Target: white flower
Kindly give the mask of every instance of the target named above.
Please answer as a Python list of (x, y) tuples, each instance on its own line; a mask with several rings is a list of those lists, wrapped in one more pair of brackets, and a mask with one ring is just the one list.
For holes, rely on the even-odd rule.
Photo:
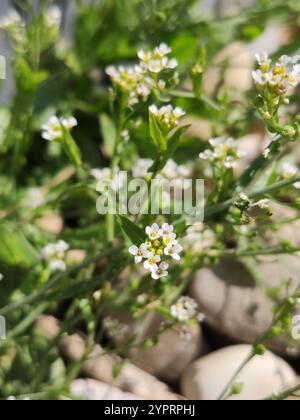
[(174, 226), (167, 223), (164, 223), (162, 226), (162, 230), (161, 228), (162, 234), (163, 236), (168, 235), (174, 233)]
[(169, 246), (174, 244), (177, 243), (176, 236), (176, 234), (174, 233), (168, 233), (170, 234), (163, 235), (163, 242), (165, 246)]
[(90, 173), (97, 181), (101, 181), (111, 179), (111, 173), (112, 173), (110, 168), (105, 168), (101, 169), (93, 168), (95, 169), (91, 169)]
[(177, 243), (176, 239), (176, 235), (174, 231), (174, 226), (167, 223), (164, 223), (162, 226), (161, 232), (163, 240), (164, 245), (167, 246), (171, 245), (172, 244)]
[(298, 171), (298, 169), (295, 165), (286, 162), (286, 163), (283, 164), (282, 169), (282, 176), (284, 179), (288, 179), (292, 178), (297, 175)]
[(2, 275), (0, 272), (0, 283), (4, 278), (3, 273)]
[(200, 153), (199, 156), (200, 159), (202, 160), (213, 161), (215, 157), (213, 153), (214, 152), (208, 149), (204, 150), (206, 151)]
[(186, 113), (181, 109), (183, 108), (177, 107), (173, 110), (173, 116), (174, 114), (175, 118), (179, 119), (183, 117)]
[(168, 132), (178, 126), (180, 120), (185, 114), (185, 113), (181, 108), (177, 107), (174, 109), (171, 105), (167, 105), (163, 106), (159, 109), (154, 105), (153, 105), (149, 107), (149, 112), (154, 115), (157, 121), (163, 130)]
[(144, 268), (152, 270), (153, 267), (154, 269), (157, 265), (161, 260), (161, 259), (160, 255), (155, 255), (155, 254), (150, 252), (150, 253), (147, 260), (144, 263)]
[(56, 245), (56, 252), (60, 255), (64, 256), (64, 254), (68, 251), (70, 247), (68, 246), (70, 245), (65, 242), (66, 241), (60, 240)]
[(158, 60), (151, 60), (148, 65), (148, 70), (153, 73), (160, 73), (163, 69), (162, 61)]
[(151, 240), (155, 240), (161, 237), (161, 230), (158, 225), (159, 224), (154, 223), (151, 227), (149, 226), (146, 227), (146, 232), (149, 237)]
[(156, 105), (151, 105), (149, 108), (150, 114), (151, 112), (154, 116), (158, 117), (156, 116), (159, 116), (159, 111)]
[(108, 66), (106, 72), (111, 78), (113, 83), (128, 96), (128, 105), (131, 107), (140, 102), (140, 101), (146, 101), (151, 93), (151, 89), (152, 79), (151, 80), (151, 84), (148, 78), (146, 78), (140, 66), (128, 67), (121, 66), (117, 67), (113, 66)]
[(174, 260), (179, 261), (181, 258), (180, 254), (183, 250), (183, 248), (180, 244), (176, 243), (170, 243), (165, 249), (164, 251), (165, 255), (171, 256)]
[(77, 126), (77, 121), (72, 115), (71, 117), (65, 118), (61, 118), (61, 122), (64, 128), (70, 131), (70, 130), (76, 126)]
[(148, 249), (147, 244), (143, 244), (139, 247), (138, 247), (134, 245), (129, 248), (129, 251), (131, 255), (135, 256), (135, 263), (141, 263), (144, 258), (147, 259), (152, 255)]
[(45, 18), (47, 26), (52, 27), (59, 27), (61, 23), (62, 18), (62, 14), (61, 10), (58, 6), (54, 5), (53, 5), (46, 10), (45, 14)]
[(196, 302), (191, 298), (186, 296), (182, 296), (174, 305), (171, 306), (171, 313), (174, 318), (181, 322), (185, 322), (191, 319), (196, 317), (198, 313), (198, 306)]
[(152, 53), (148, 51), (149, 52), (146, 52), (142, 50), (139, 50), (137, 54), (138, 58), (144, 62), (148, 63), (151, 59), (152, 57)]
[[(257, 54), (256, 56), (259, 65), (259, 69), (253, 72), (252, 75), (255, 83), (260, 90), (269, 89), (273, 90), (279, 96), (283, 96), (287, 94), (290, 88), (296, 87), (300, 80), (300, 64), (298, 63), (300, 60), (300, 56), (290, 57), (286, 55), (281, 56), (277, 62), (272, 65), (272, 60), (269, 59), (267, 53)], [(283, 100), (286, 102), (284, 97)]]
[(46, 201), (45, 195), (43, 191), (39, 188), (29, 188), (23, 202), (24, 206), (35, 209), (43, 205)]
[(56, 244), (48, 244), (41, 250), (41, 254), (45, 260), (46, 259), (53, 257), (56, 253)]
[(50, 261), (49, 266), (52, 272), (53, 271), (59, 271), (63, 272), (66, 271), (66, 263), (64, 261), (55, 259)]
[(11, 9), (7, 14), (0, 19), (0, 29), (7, 30), (9, 30), (13, 28), (24, 27), (25, 25), (23, 20), (19, 14), (13, 9)]
[(132, 169), (132, 173), (134, 178), (144, 178), (148, 176), (149, 174), (148, 170), (152, 167), (153, 163), (153, 160), (149, 159), (139, 159)]
[(155, 48), (155, 52), (158, 56), (163, 57), (167, 55), (172, 51), (170, 47), (167, 44), (163, 43), (162, 43), (158, 46), (160, 47)]
[(234, 168), (236, 165), (236, 161), (240, 158), (244, 156), (244, 154), (238, 150), (238, 146), (236, 141), (231, 138), (218, 137), (220, 138), (214, 138), (209, 140), (210, 145), (212, 146), (213, 150), (208, 149), (203, 152), (199, 155), (200, 159), (205, 160), (212, 162), (219, 162), (223, 164), (227, 168)]
[(125, 141), (129, 141), (130, 139), (130, 137), (129, 130), (125, 129), (127, 130), (123, 130), (121, 133), (121, 138)]
[(157, 280), (164, 277), (168, 276), (168, 272), (169, 264), (165, 262), (163, 262), (158, 266), (152, 266), (151, 269), (151, 275), (154, 280)]
[(178, 67), (178, 61), (176, 59), (166, 60), (168, 59), (163, 59), (162, 62), (164, 66), (164, 68), (173, 70)]
[(45, 125), (42, 126), (42, 137), (46, 140), (51, 141), (61, 139), (63, 136), (63, 129), (70, 131), (77, 125), (77, 121), (74, 117), (64, 118), (59, 118), (56, 116), (51, 116)]
[(256, 54), (255, 56), (259, 65), (260, 66), (265, 68), (266, 66), (270, 66), (270, 65), (272, 62), (272, 60), (271, 60), (266, 52), (262, 52), (264, 53)]
[(154, 88), (162, 91), (166, 90), (167, 82), (161, 78), (158, 78), (158, 75), (166, 70), (171, 70), (176, 68), (178, 64), (176, 60), (167, 58), (167, 56), (172, 50), (165, 44), (163, 43), (152, 51), (139, 50), (137, 54), (140, 60), (139, 65), (125, 67), (121, 66), (116, 67), (112, 66), (107, 67), (106, 72), (110, 77), (115, 86), (119, 88), (122, 92), (126, 94), (129, 107), (132, 107), (142, 101), (146, 102)]
[(94, 168), (90, 170), (90, 175), (96, 179), (97, 181), (96, 191), (101, 192), (102, 194), (103, 184), (107, 185), (109, 184), (111, 188), (115, 190), (119, 190), (123, 188), (127, 180), (126, 172), (121, 171), (119, 168), (116, 168), (114, 176), (112, 178), (112, 170), (109, 168), (97, 169), (99, 168)]
[(70, 247), (69, 246), (65, 241), (61, 240), (56, 243), (52, 244), (49, 244), (42, 249), (41, 251), (41, 255), (44, 260), (48, 262), (49, 268), (53, 271), (65, 271), (67, 267), (66, 268), (66, 264), (64, 260), (66, 256), (66, 254)]

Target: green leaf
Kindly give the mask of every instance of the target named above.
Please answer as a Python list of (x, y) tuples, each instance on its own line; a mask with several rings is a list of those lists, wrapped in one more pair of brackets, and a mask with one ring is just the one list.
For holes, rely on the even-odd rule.
[(204, 69), (206, 65), (207, 60), (206, 55), (206, 50), (204, 46), (203, 45), (200, 47), (198, 59), (191, 71), (191, 75), (193, 83), (193, 88), (195, 95), (196, 99), (201, 99), (202, 91), (202, 86)]
[(169, 159), (171, 159), (174, 154), (176, 150), (182, 135), (183, 135), (190, 126), (191, 125), (186, 125), (177, 129), (171, 136), (168, 141), (167, 148), (167, 149), (163, 155), (162, 159), (159, 166), (159, 170), (163, 169)]
[(101, 114), (99, 118), (101, 129), (102, 136), (104, 141), (105, 149), (108, 156), (111, 157), (113, 156), (116, 140), (116, 128), (114, 123), (111, 118), (109, 118), (105, 113)]
[(167, 140), (163, 133), (162, 132), (156, 119), (154, 115), (150, 112), (149, 113), (149, 124), (150, 136), (152, 140), (160, 152), (163, 152), (167, 150)]
[(119, 219), (120, 226), (124, 234), (129, 238), (132, 243), (138, 245), (144, 242), (146, 237), (146, 236), (143, 230), (141, 229), (127, 218), (123, 216), (118, 216), (118, 221)]
[(81, 152), (75, 141), (71, 135), (68, 131), (64, 129), (64, 135), (62, 139), (62, 143), (64, 150), (71, 162), (73, 164), (77, 167), (81, 166), (82, 164), (82, 157)]
[(35, 250), (27, 240), (24, 234), (20, 230), (13, 226), (9, 223), (2, 222), (0, 225), (0, 261), (10, 266), (21, 266), (28, 267), (34, 264), (37, 260), (38, 256)]
[(282, 149), (283, 145), (282, 141), (278, 140), (277, 141), (273, 141), (269, 147), (270, 151), (269, 155), (267, 157), (261, 156), (257, 157), (241, 176), (239, 182), (239, 187), (246, 188), (253, 181), (258, 174), (265, 170), (268, 166), (276, 157), (280, 151)]

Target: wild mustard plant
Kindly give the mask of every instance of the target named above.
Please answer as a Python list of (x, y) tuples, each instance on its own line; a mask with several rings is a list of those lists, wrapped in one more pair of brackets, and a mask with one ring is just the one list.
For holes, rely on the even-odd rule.
[[(245, 264), (263, 256), (298, 255), (300, 248), (288, 238), (274, 246), (267, 241), (265, 233), (274, 233), (274, 227), (299, 218), (299, 200), (297, 195), (300, 179), (295, 148), (299, 139), (298, 88), (300, 76), (297, 42), (290, 44), (288, 57), (278, 50), (272, 59), (266, 54), (257, 52), (257, 67), (245, 69), (253, 82), (248, 92), (236, 92), (227, 82), (227, 71), (232, 69), (230, 60), (216, 61), (216, 56), (235, 41), (248, 43), (261, 34), (264, 27), (276, 17), (299, 28), (299, 11), (291, 1), (257, 2), (253, 8), (241, 9), (238, 15), (215, 17), (199, 12), (196, 1), (178, 0), (116, 2), (106, 1), (76, 2), (77, 11), (71, 42), (62, 31), (65, 20), (64, 12), (52, 2), (43, 2), (34, 10), (28, 2), (0, 19), (0, 26), (13, 52), (11, 64), (15, 95), (8, 104), (0, 107), (0, 272), (0, 314), (7, 318), (9, 339), (0, 346), (0, 398), (33, 398), (70, 398), (69, 385), (99, 343), (104, 353), (118, 355), (114, 375), (116, 379), (134, 349), (154, 347), (162, 334), (178, 325), (180, 331), (203, 320), (198, 303), (189, 294), (189, 285), (198, 269), (215, 267), (221, 260), (230, 258)], [(177, 193), (171, 190), (160, 199), (159, 214), (121, 212), (98, 214), (95, 207), (104, 183), (113, 181), (113, 192), (127, 187), (124, 171), (130, 180), (142, 180), (145, 190), (157, 179), (180, 185)], [(298, 292), (286, 293), (289, 287), (282, 278), (284, 291), (273, 291), (274, 320), (268, 331), (253, 343), (253, 350), (246, 362), (265, 352), (270, 340), (290, 334), (291, 317), (299, 299)], [(201, 178), (205, 180), (204, 219), (192, 225), (186, 214), (166, 213), (164, 204), (171, 198), (180, 201), (187, 189), (193, 191), (194, 181)], [(57, 344), (60, 335), (72, 334), (78, 330), (85, 339), (84, 357), (75, 364), (63, 357)], [(36, 320), (45, 313), (59, 319), (59, 336), (51, 343), (36, 330)], [(258, 152), (241, 153), (240, 139), (257, 131), (267, 142), (267, 147), (262, 140)], [(235, 378), (227, 378), (230, 382), (219, 399), (241, 392), (242, 384), (235, 384)], [(274, 219), (273, 205), (282, 205), (294, 213), (287, 219)], [(156, 197), (142, 195), (140, 209), (150, 209)], [(210, 87), (210, 69), (221, 70), (217, 84)], [(159, 317), (158, 331), (150, 337), (143, 337), (146, 332)], [(132, 327), (119, 320), (119, 315), (125, 313), (133, 322), (133, 335), (128, 334)], [(128, 191), (128, 200), (134, 197), (133, 191)]]

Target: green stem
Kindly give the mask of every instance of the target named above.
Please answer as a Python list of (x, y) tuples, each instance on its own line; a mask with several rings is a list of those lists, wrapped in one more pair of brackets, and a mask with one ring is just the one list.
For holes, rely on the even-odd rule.
[(298, 385), (287, 390), (283, 392), (274, 394), (266, 398), (265, 400), (284, 400), (290, 396), (292, 396), (298, 391), (300, 391), (300, 384), (298, 384)]
[(58, 283), (67, 276), (70, 276), (80, 270), (88, 266), (97, 262), (103, 258), (112, 255), (116, 253), (120, 250), (120, 246), (112, 248), (111, 247), (105, 250), (101, 253), (93, 257), (87, 259), (82, 263), (73, 267), (62, 273), (56, 275), (41, 289), (35, 293), (31, 295), (26, 297), (20, 301), (10, 304), (0, 309), (0, 315), (6, 315), (11, 312), (27, 305), (31, 304), (35, 302), (44, 296), (46, 292)]
[[(287, 180), (280, 181), (271, 185), (269, 185), (253, 192), (248, 194), (249, 198), (254, 199), (274, 192), (284, 187), (291, 185), (300, 181), (300, 176), (296, 176)], [(222, 203), (210, 206), (205, 209), (205, 216), (206, 218), (210, 217), (227, 209), (238, 199), (238, 196), (234, 196), (234, 197)]]
[(224, 400), (228, 398), (230, 394), (230, 390), (232, 386), (235, 382), (238, 376), (249, 362), (252, 360), (255, 355), (256, 354), (252, 351), (249, 355), (240, 366), (232, 377), (229, 382), (224, 389), (218, 398), (218, 400)]

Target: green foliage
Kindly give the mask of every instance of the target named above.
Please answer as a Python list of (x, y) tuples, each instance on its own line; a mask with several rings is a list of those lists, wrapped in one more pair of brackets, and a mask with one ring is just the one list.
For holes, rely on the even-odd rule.
[[(252, 8), (241, 7), (237, 12), (203, 12), (197, 0), (98, 0), (87, 2), (71, 2), (76, 10), (73, 41), (69, 43), (63, 36), (62, 29), (47, 13), (52, 1), (41, 1), (35, 9), (30, 1), (11, 1), (21, 9), (25, 21), (2, 31), (12, 52), (11, 74), (15, 87), (13, 97), (0, 107), (0, 273), (4, 275), (0, 283), (0, 311), (7, 319), (8, 339), (0, 342), (0, 398), (11, 396), (53, 399), (69, 395), (69, 383), (80, 371), (81, 364), (62, 359), (57, 339), (46, 339), (36, 328), (36, 320), (41, 313), (59, 318), (62, 333), (80, 330), (85, 333), (87, 354), (97, 342), (118, 355), (126, 355), (131, 347), (153, 347), (164, 329), (172, 328), (176, 321), (169, 308), (184, 292), (197, 269), (215, 264), (222, 258), (253, 259), (261, 255), (293, 254), (300, 251), (289, 239), (274, 248), (267, 243), (265, 234), (290, 220), (271, 221), (265, 198), (294, 211), (293, 221), (299, 218), (300, 205), (295, 184), (300, 181), (299, 170), (285, 177), (282, 167), (285, 162), (296, 164), (295, 151), (300, 131), (298, 109), (299, 93), (293, 92), (288, 101), (277, 101), (274, 92), (258, 90), (254, 85), (245, 91), (228, 84), (228, 74), (236, 64), (223, 50), (237, 44), (244, 48), (262, 34), (269, 24), (288, 24), (295, 32), (299, 31), (300, 11), (295, 1), (256, 1)], [(164, 176), (172, 158), (178, 171), (189, 170), (191, 178), (204, 178), (206, 183), (204, 231), (195, 231), (198, 239), (188, 240), (188, 217), (175, 214), (152, 216), (99, 215), (96, 210), (96, 181), (91, 175), (92, 168), (105, 169), (113, 180), (121, 169), (132, 173), (141, 158), (152, 160), (144, 179), (148, 185), (155, 175)], [(113, 83), (106, 73), (107, 65), (137, 65), (137, 51), (151, 51), (163, 42), (172, 47), (172, 55), (178, 62), (178, 68), (152, 74), (156, 85), (139, 103), (127, 107), (121, 89)], [(145, 227), (153, 222), (173, 224), (179, 240), (185, 243), (182, 261), (171, 266), (165, 278), (154, 282), (150, 274), (138, 271), (128, 250), (128, 244), (139, 245), (146, 241)], [(207, 131), (214, 137), (223, 136), (239, 139), (250, 134), (275, 135), (277, 140), (270, 143), (268, 153), (257, 157), (240, 171), (224, 165), (228, 150), (215, 161), (199, 160), (199, 153), (213, 150)], [(144, 340), (138, 332), (119, 348), (103, 326), (108, 315), (121, 311), (133, 319), (139, 331), (144, 328), (150, 314), (159, 314), (164, 320), (157, 334)], [(289, 299), (280, 289), (267, 291), (269, 299), (277, 304), (273, 324), (261, 341), (254, 345), (254, 355), (265, 353), (265, 340), (288, 333), (298, 294)], [(148, 107), (154, 103), (159, 107), (172, 103), (173, 109), (181, 106), (187, 115), (169, 130), (162, 127)], [(53, 114), (63, 118), (72, 114), (79, 124), (71, 129), (61, 126), (61, 136), (47, 142), (42, 136), (42, 127)], [(284, 53), (295, 55), (300, 46), (299, 37), (295, 36), (290, 43), (275, 51), (273, 57), (277, 58)], [(205, 231), (213, 237), (212, 243), (195, 250), (195, 242), (201, 245)], [(232, 383), (226, 393), (237, 395), (242, 391), (242, 384)], [(114, 379), (118, 378), (125, 364), (121, 358), (113, 370)], [(158, 89), (158, 81), (167, 82), (167, 88)], [(216, 83), (212, 82), (211, 71), (216, 72)], [(59, 247), (49, 250), (49, 243)], [(161, 242), (151, 244), (159, 249)], [(145, 199), (144, 206), (152, 204)]]

